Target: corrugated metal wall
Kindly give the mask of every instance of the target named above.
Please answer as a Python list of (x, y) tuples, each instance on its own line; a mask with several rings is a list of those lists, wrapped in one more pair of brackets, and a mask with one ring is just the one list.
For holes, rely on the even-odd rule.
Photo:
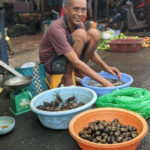
[(8, 57), (6, 44), (4, 32), (4, 11), (0, 11), (0, 59), (6, 63), (8, 64)]

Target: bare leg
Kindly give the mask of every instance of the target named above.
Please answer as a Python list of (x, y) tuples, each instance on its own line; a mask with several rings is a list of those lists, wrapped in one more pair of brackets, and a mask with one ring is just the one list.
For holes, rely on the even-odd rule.
[(65, 86), (69, 86), (73, 85), (72, 74), (73, 69), (70, 63), (68, 63), (66, 72), (65, 72), (63, 77), (62, 78), (62, 82), (64, 85)]
[[(77, 55), (80, 56), (81, 53), (85, 44), (87, 41), (87, 37), (86, 33), (83, 29), (79, 29), (75, 31), (72, 35), (74, 44), (73, 43), (73, 48)], [(72, 76), (72, 72), (74, 68), (72, 67), (70, 63), (68, 63), (67, 69), (62, 80), (62, 81), (66, 87), (67, 86), (73, 85)]]
[[(84, 51), (84, 56), (82, 60), (87, 64), (89, 60), (95, 51), (97, 46), (100, 39), (100, 35), (98, 30), (94, 29), (90, 29), (87, 33), (87, 38), (88, 46), (85, 52)], [(83, 78), (85, 75), (78, 70), (76, 68), (75, 72), (76, 71), (78, 77)]]
[(97, 46), (100, 39), (100, 35), (98, 30), (96, 29), (90, 29), (87, 33), (87, 38), (88, 46), (84, 54), (83, 60), (86, 64), (87, 63), (95, 51)]

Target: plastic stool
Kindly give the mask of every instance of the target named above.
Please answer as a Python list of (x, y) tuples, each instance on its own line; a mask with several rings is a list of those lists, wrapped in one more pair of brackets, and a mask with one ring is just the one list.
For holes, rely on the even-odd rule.
[[(50, 77), (50, 85), (51, 89), (56, 88), (58, 87), (61, 82), (62, 76), (63, 78), (64, 74), (51, 74)], [(74, 72), (72, 72), (72, 79), (75, 86), (76, 86), (75, 75), (74, 77)]]

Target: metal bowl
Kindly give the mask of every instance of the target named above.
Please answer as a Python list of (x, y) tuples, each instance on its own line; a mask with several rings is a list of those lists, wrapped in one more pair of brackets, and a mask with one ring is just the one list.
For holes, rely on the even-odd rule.
[(24, 76), (22, 77), (14, 77), (6, 81), (5, 84), (6, 86), (14, 88), (22, 88), (27, 86), (31, 84), (33, 77), (31, 76)]

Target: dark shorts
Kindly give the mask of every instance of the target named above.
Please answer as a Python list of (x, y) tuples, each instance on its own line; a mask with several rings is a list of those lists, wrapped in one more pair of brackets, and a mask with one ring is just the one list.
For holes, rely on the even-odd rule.
[[(67, 58), (63, 55), (58, 56), (55, 52), (52, 57), (51, 64), (51, 74), (64, 74), (66, 71), (67, 66), (68, 62)], [(73, 42), (72, 35), (71, 33), (68, 37), (68, 42), (69, 42), (71, 46), (73, 46)], [(80, 59), (82, 59), (84, 55), (84, 53), (88, 45), (89, 44), (85, 44), (84, 48), (81, 54)]]

